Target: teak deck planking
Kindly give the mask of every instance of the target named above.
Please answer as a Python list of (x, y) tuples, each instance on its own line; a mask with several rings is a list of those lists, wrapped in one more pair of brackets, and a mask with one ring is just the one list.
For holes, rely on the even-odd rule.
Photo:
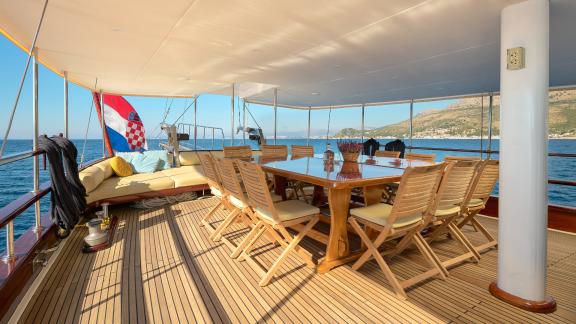
[[(486, 287), (496, 276), (497, 249), (483, 253), (479, 264), (464, 263), (451, 269), (448, 280), (430, 279), (407, 291), (408, 301), (397, 299), (375, 262), (369, 262), (356, 273), (347, 265), (336, 268), (325, 274), (317, 274), (296, 257), (291, 256), (267, 287), (258, 287), (259, 277), (246, 262), (239, 262), (229, 257), (231, 251), (225, 243), (211, 241), (207, 230), (199, 225), (199, 220), (217, 201), (213, 198), (187, 202), (152, 210), (116, 209), (112, 211), (120, 220), (110, 249), (91, 254), (81, 254), (82, 239), (86, 233), (86, 228), (79, 228), (72, 233), (20, 319), (24, 323), (101, 323), (276, 322), (518, 322), (576, 322), (576, 275), (573, 270), (576, 265), (576, 236), (549, 230), (548, 290), (558, 301), (558, 310), (550, 315), (534, 314), (515, 308), (492, 297)], [(389, 262), (395, 273), (406, 275), (421, 271), (425, 262), (415, 250), (409, 250)], [(276, 259), (280, 249), (264, 242), (254, 249), (259, 261), (268, 265)], [(456, 247), (455, 242), (444, 240), (432, 244), (436, 252), (446, 259)], [(326, 246), (307, 238), (300, 244), (321, 258)], [(236, 243), (248, 232), (240, 224), (225, 233), (226, 238)], [(494, 234), (498, 221), (480, 216), (480, 221)], [(481, 236), (469, 229), (464, 231), (475, 242), (481, 242)], [(225, 212), (219, 212), (220, 218), (224, 218)]]

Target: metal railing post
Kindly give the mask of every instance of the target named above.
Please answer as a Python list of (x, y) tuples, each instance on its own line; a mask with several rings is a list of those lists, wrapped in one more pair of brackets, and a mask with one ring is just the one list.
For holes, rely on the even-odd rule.
[(15, 259), (14, 238), (14, 228), (13, 221), (11, 221), (7, 223), (6, 228), (6, 254), (3, 256), (2, 261), (7, 262), (13, 261)]
[(365, 123), (365, 104), (362, 104), (361, 121), (361, 141), (364, 142)]
[(67, 72), (64, 72), (64, 124), (65, 122), (64, 129), (64, 137), (69, 138), (69, 114), (68, 116), (69, 109), (68, 80), (68, 76)]
[(493, 93), (490, 93), (489, 100), (488, 121), (489, 126), (488, 131), (488, 154), (487, 159), (490, 159), (491, 155), (492, 137), (493, 117)]
[[(33, 117), (33, 150), (35, 153), (38, 149), (39, 125), (39, 117), (38, 113), (39, 109), (39, 102), (38, 91), (39, 87), (38, 80), (39, 80), (38, 71), (37, 49), (34, 49), (33, 54), (32, 76), (33, 80), (32, 92), (33, 104), (32, 119)], [(37, 155), (33, 157), (33, 189), (34, 193), (39, 193), (39, 156)], [(39, 200), (35, 202), (35, 230), (37, 233), (41, 233), (41, 215), (40, 202)]]
[(307, 134), (307, 145), (310, 145), (310, 141), (311, 123), (311, 106), (309, 106), (308, 109), (308, 117)]
[(234, 146), (234, 132), (235, 134), (234, 127), (234, 121), (235, 101), (234, 99), (235, 95), (235, 86), (233, 82), (232, 86), (231, 105), (231, 145)]
[(277, 88), (274, 88), (274, 145), (276, 145), (277, 139)]
[(480, 159), (482, 160), (483, 156), (483, 152), (482, 154), (483, 148), (483, 136), (484, 118), (484, 105), (483, 107), (484, 99), (484, 95), (482, 95), (481, 98), (481, 119), (480, 138)]
[(198, 95), (196, 95), (194, 99), (194, 150), (197, 150), (197, 103)]
[(101, 118), (102, 138), (102, 157), (106, 159), (106, 142), (105, 144), (106, 135), (104, 109), (104, 95), (101, 90), (100, 93), (100, 108)]
[(410, 104), (410, 110), (409, 129), (409, 138), (410, 148), (410, 152), (412, 151), (413, 141), (413, 109), (414, 101), (415, 100), (411, 99)]
[(246, 129), (247, 125), (246, 108), (246, 102), (244, 98), (243, 101), (243, 145), (247, 144), (246, 143)]

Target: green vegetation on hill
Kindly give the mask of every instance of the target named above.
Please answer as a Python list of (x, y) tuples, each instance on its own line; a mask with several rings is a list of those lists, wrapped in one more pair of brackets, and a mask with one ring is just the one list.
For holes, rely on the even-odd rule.
[[(484, 125), (483, 134), (487, 135), (488, 115), (488, 103), (486, 97), (484, 103), (484, 117), (481, 110), (482, 103), (480, 98), (464, 98), (443, 109), (432, 109), (414, 116), (413, 125), (413, 138), (462, 138), (479, 137), (481, 133), (482, 117)], [(576, 138), (576, 90), (566, 91), (554, 91), (550, 93), (549, 118), (549, 132), (551, 138)], [(365, 137), (384, 138), (407, 138), (409, 134), (409, 119), (398, 123), (371, 129), (365, 131)], [(500, 128), (499, 121), (500, 107), (498, 97), (495, 97), (493, 112), (493, 135), (498, 137)], [(341, 130), (334, 136), (335, 138), (360, 137), (362, 131), (352, 128), (346, 128)]]

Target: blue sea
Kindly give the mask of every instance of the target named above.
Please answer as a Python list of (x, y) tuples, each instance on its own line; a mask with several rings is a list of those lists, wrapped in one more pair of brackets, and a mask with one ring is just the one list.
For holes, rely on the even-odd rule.
[[(18, 197), (32, 190), (33, 186), (32, 165), (32, 159), (26, 159), (0, 167), (0, 209)], [(576, 181), (576, 158), (549, 157), (548, 163), (549, 167), (549, 178)], [(480, 149), (480, 139), (416, 139), (412, 141), (414, 146), (446, 148)], [(557, 185), (549, 185), (549, 200), (552, 204), (576, 207), (576, 187), (572, 187)], [(80, 155), (84, 150), (84, 161), (88, 161), (102, 157), (102, 140), (87, 140), (84, 146), (84, 140), (73, 140), (77, 147)], [(34, 210), (33, 205), (28, 211), (18, 217), (15, 221), (15, 232), (17, 237), (34, 224)], [(549, 152), (576, 153), (576, 140), (549, 140)], [(5, 156), (31, 150), (32, 146), (32, 140), (10, 140), (8, 144)], [(223, 145), (231, 145), (230, 140), (218, 140), (214, 141), (199, 139), (197, 142), (198, 148), (213, 149), (221, 149)], [(438, 162), (446, 155), (478, 155), (478, 153), (461, 153), (417, 150), (418, 152), (436, 154)], [(325, 150), (327, 141), (323, 139), (311, 139), (309, 144), (314, 146), (316, 153), (321, 153)], [(276, 143), (289, 145), (293, 144), (306, 145), (306, 139), (278, 139)], [(48, 211), (50, 202), (48, 196), (41, 201), (41, 208), (43, 212)], [(5, 229), (0, 229), (0, 252), (5, 246)], [(149, 140), (149, 149), (160, 149), (158, 140)], [(40, 174), (41, 182), (49, 181), (48, 171), (41, 170)], [(195, 147), (193, 141), (185, 141), (180, 144), (191, 148)], [(498, 150), (498, 140), (492, 140), (492, 150)], [(255, 142), (246, 140), (246, 144), (250, 144), (255, 149), (259, 148)], [(336, 140), (330, 140), (333, 149), (336, 150)], [(241, 145), (243, 139), (237, 139), (234, 144)], [(488, 147), (485, 139), (482, 144), (484, 149)], [(497, 159), (499, 155), (492, 155), (491, 159)], [(380, 140), (381, 144), (385, 144), (388, 140)], [(39, 164), (42, 168), (42, 156)]]

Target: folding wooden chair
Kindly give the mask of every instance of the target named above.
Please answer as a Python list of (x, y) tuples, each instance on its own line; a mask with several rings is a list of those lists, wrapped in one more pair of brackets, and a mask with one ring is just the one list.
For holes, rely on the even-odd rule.
[(405, 155), (405, 159), (413, 160), (426, 161), (424, 162), (434, 163), (435, 161), (436, 155), (434, 154), (415, 153), (411, 152), (406, 152)]
[(292, 159), (296, 159), (304, 157), (314, 157), (314, 150), (313, 146), (303, 145), (292, 145), (291, 148), (291, 157)]
[(449, 162), (466, 161), (479, 161), (481, 160), (480, 157), (476, 156), (445, 156), (444, 159), (445, 162)]
[(475, 230), (481, 232), (488, 242), (474, 247), (477, 252), (480, 253), (493, 247), (497, 246), (497, 241), (482, 224), (475, 219), (475, 216), (486, 207), (486, 204), (499, 178), (499, 161), (493, 160), (485, 160), (479, 168), (474, 181), (470, 189), (469, 196), (467, 199), (468, 203), (464, 209), (462, 218), (457, 225), (459, 229), (465, 225), (469, 225), (473, 226)]
[(213, 234), (216, 228), (212, 226), (209, 222), (209, 220), (220, 208), (224, 208), (230, 210), (231, 206), (226, 195), (225, 194), (223, 189), (221, 180), (214, 164), (213, 156), (208, 152), (197, 152), (203, 169), (203, 173), (206, 178), (212, 194), (218, 198), (219, 198), (219, 202), (203, 217), (202, 217), (200, 225), (205, 227)]
[(424, 222), (430, 225), (431, 233), (426, 237), (427, 241), (431, 243), (442, 234), (450, 233), (452, 238), (456, 240), (460, 244), (464, 251), (464, 253), (452, 258), (440, 262), (440, 265), (447, 276), (448, 274), (447, 268), (468, 259), (472, 259), (477, 263), (479, 260), (479, 255), (473, 247), (471, 243), (464, 235), (456, 225), (455, 220), (460, 217), (464, 206), (466, 206), (468, 193), (481, 162), (470, 160), (450, 162), (445, 171), (439, 188), (436, 197), (433, 210), (435, 212), (430, 214), (432, 219)]
[[(297, 244), (302, 240), (318, 221), (320, 210), (299, 200), (291, 200), (274, 203), (266, 186), (265, 174), (259, 165), (241, 161), (237, 161), (248, 196), (249, 203), (259, 220), (252, 230), (239, 246), (243, 251), (240, 256), (240, 260), (246, 260), (261, 276), (260, 286), (267, 285), (290, 253), (294, 252), (302, 258), (309, 267), (315, 267), (311, 254)], [(282, 238), (277, 241), (285, 248), (279, 257), (267, 271), (251, 256), (251, 249), (258, 240), (265, 232), (277, 232)], [(288, 232), (287, 227), (306, 224), (293, 236)]]
[(379, 157), (380, 157), (399, 158), (401, 153), (402, 152), (392, 151), (385, 151), (377, 150), (374, 152), (374, 156)]
[[(248, 201), (236, 172), (235, 164), (234, 160), (230, 159), (214, 158), (214, 162), (220, 176), (222, 182), (222, 186), (228, 200), (233, 210), (215, 230), (210, 238), (217, 241), (223, 240), (233, 251), (231, 257), (237, 257), (241, 250), (229, 240), (223, 236), (224, 232), (234, 223), (242, 222), (247, 227), (252, 229), (257, 222), (257, 218), (254, 214), (252, 208), (248, 205)], [(279, 238), (275, 232), (267, 234), (274, 243)], [(273, 201), (281, 201), (281, 197), (277, 196), (272, 196)]]
[(252, 156), (252, 150), (250, 146), (246, 145), (244, 146), (224, 146), (223, 150), (225, 159), (226, 158), (251, 158)]
[[(442, 163), (431, 166), (415, 167), (406, 168), (399, 187), (394, 205), (380, 203), (360, 208), (355, 208), (350, 210), (349, 222), (367, 248), (360, 258), (353, 264), (352, 269), (357, 270), (370, 259), (374, 258), (399, 298), (407, 299), (405, 289), (431, 277), (438, 275), (444, 280), (446, 277), (435, 255), (420, 233), (424, 223), (425, 219), (432, 210), (435, 196), (446, 164)], [(401, 282), (391, 270), (382, 255), (393, 253), (404, 250), (409, 244), (414, 244), (422, 254), (432, 269)], [(392, 243), (395, 238), (401, 239), (396, 243), (395, 248), (387, 250), (381, 253), (378, 249), (386, 242)], [(373, 229), (380, 232), (373, 242), (359, 224), (363, 224), (366, 231)]]
[(263, 144), (261, 147), (262, 154), (262, 158), (274, 159), (275, 158), (286, 158), (288, 155), (288, 149), (286, 145), (272, 145)]

